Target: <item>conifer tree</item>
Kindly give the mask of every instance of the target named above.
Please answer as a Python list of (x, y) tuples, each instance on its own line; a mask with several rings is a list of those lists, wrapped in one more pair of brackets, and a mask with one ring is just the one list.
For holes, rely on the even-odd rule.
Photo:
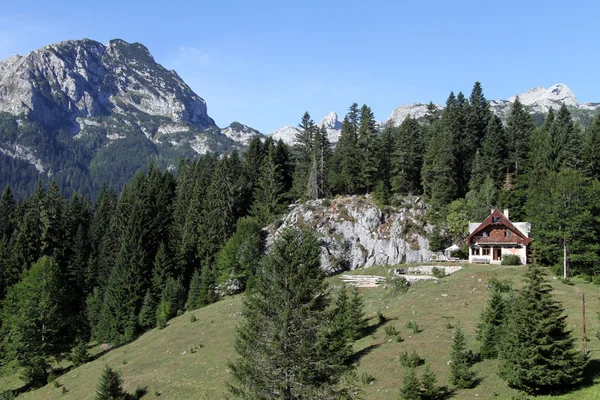
[(168, 254), (166, 246), (164, 242), (161, 242), (153, 264), (151, 288), (152, 288), (152, 295), (156, 297), (160, 296), (163, 287), (169, 277), (175, 277), (173, 264), (172, 263), (172, 257)]
[(186, 303), (186, 310), (195, 310), (203, 306), (202, 300), (201, 285), (201, 277), (200, 270), (198, 269), (193, 273)]
[(332, 162), (331, 185), (338, 193), (347, 194), (356, 194), (360, 186), (359, 178), (360, 176), (361, 154), (358, 143), (360, 114), (357, 103), (353, 103), (350, 108), (343, 122), (340, 137), (334, 151)]
[(122, 387), (122, 382), (121, 378), (118, 373), (106, 365), (103, 371), (97, 388), (95, 400), (125, 400), (127, 396)]
[(283, 193), (283, 180), (281, 174), (275, 161), (273, 151), (270, 151), (264, 158), (260, 171), (258, 182), (253, 197), (254, 201), (250, 210), (250, 214), (258, 219), (259, 222), (265, 226), (272, 222), (274, 217), (282, 210), (281, 198)]
[(439, 398), (441, 390), (437, 385), (437, 380), (436, 376), (431, 369), (429, 363), (426, 363), (425, 370), (421, 378), (422, 392), (422, 399), (427, 400), (435, 400)]
[(293, 181), (295, 198), (303, 198), (306, 196), (310, 172), (314, 159), (314, 154), (315, 134), (318, 129), (308, 112), (305, 112), (298, 127), (299, 131), (296, 136), (296, 142), (294, 146), (295, 160), (294, 177)]
[(479, 323), (477, 326), (477, 334), (476, 339), (481, 342), (480, 353), (482, 359), (495, 359), (498, 355), (498, 350), (502, 337), (502, 330), (505, 323), (507, 305), (501, 293), (496, 288), (491, 290), (486, 307), (481, 314)]
[(229, 365), (234, 381), (229, 387), (233, 395), (240, 398), (293, 398), (304, 399), (315, 398), (326, 399), (343, 397), (339, 387), (340, 375), (349, 369), (345, 363), (349, 354), (349, 348), (344, 345), (336, 349), (326, 342), (329, 321), (325, 318), (330, 300), (328, 291), (320, 265), (320, 249), (313, 234), (289, 229), (281, 234), (262, 263), (255, 282), (244, 301), (244, 319), (237, 331), (235, 347), (239, 357)]
[(417, 377), (415, 368), (413, 367), (406, 368), (403, 378), (403, 382), (402, 386), (400, 390), (400, 400), (421, 400), (421, 385)]
[(139, 326), (143, 329), (148, 329), (156, 326), (156, 306), (157, 306), (155, 298), (151, 290), (147, 290), (147, 291), (142, 304), (138, 318), (138, 322)]
[(277, 143), (275, 147), (273, 158), (274, 161), (280, 174), (282, 196), (286, 201), (290, 201), (290, 193), (293, 183), (293, 167), (292, 158), (289, 146), (287, 145), (280, 139)]
[(527, 157), (529, 150), (529, 141), (535, 127), (531, 116), (524, 107), (517, 96), (512, 106), (505, 131), (507, 143), (507, 164), (508, 171), (514, 179), (518, 179), (520, 175), (526, 172), (526, 167)]
[(585, 131), (582, 141), (583, 142), (582, 149), (582, 156), (583, 170), (588, 177), (593, 178), (600, 179), (600, 113), (595, 117)]
[(453, 338), (450, 366), (450, 384), (462, 389), (473, 387), (476, 383), (475, 374), (470, 367), (470, 362), (468, 357), (466, 340), (460, 323), (456, 326)]
[(434, 209), (438, 210), (451, 202), (456, 196), (455, 172), (453, 168), (453, 155), (451, 150), (452, 146), (452, 139), (449, 133), (444, 127), (441, 120), (434, 123), (431, 127), (425, 151), (423, 168), (422, 173), (422, 181), (424, 193), (428, 196), (430, 203)]
[(353, 341), (361, 338), (364, 334), (367, 327), (367, 322), (364, 315), (364, 306), (363, 301), (356, 287), (354, 287), (348, 302), (347, 314), (350, 328), (349, 335), (349, 339)]
[(5, 360), (12, 360), (23, 369), (25, 381), (30, 382), (35, 386), (46, 384), (46, 380), (51, 362), (58, 360), (70, 349), (74, 339), (70, 327), (71, 319), (68, 312), (65, 288), (61, 280), (59, 268), (56, 262), (48, 257), (42, 257), (24, 274), (22, 281), (9, 288), (2, 310), (2, 344)]
[[(392, 189), (392, 177), (394, 173), (393, 162), (393, 155), (395, 148), (395, 142), (396, 130), (390, 122), (387, 122), (380, 134), (378, 147), (379, 149), (379, 175), (380, 181), (388, 192)], [(419, 183), (420, 185), (420, 178)]]
[(157, 326), (161, 329), (165, 327), (167, 322), (176, 315), (178, 310), (183, 310), (185, 302), (185, 290), (181, 282), (172, 278), (168, 278), (162, 291), (161, 298), (156, 310), (156, 320)]
[(501, 361), (500, 376), (507, 381), (510, 386), (531, 394), (541, 394), (555, 392), (580, 383), (583, 378), (583, 371), (586, 361), (582, 355), (574, 350), (574, 340), (567, 329), (566, 322), (567, 317), (561, 304), (552, 298), (552, 288), (546, 281), (539, 267), (533, 265), (527, 268), (525, 287), (519, 292), (512, 308), (500, 354)]
[(506, 140), (503, 126), (500, 118), (494, 115), (489, 120), (486, 127), (480, 150), (475, 155), (473, 163), (469, 185), (471, 190), (479, 190), (488, 177), (492, 179), (495, 187), (500, 189), (505, 177), (505, 167), (504, 162), (507, 156), (506, 144)]
[(362, 190), (368, 193), (375, 188), (378, 177), (379, 160), (378, 155), (378, 138), (375, 123), (374, 115), (369, 106), (364, 105), (361, 107), (360, 124), (358, 131), (358, 138), (357, 143), (360, 150), (361, 159), (360, 166), (360, 185)]
[(393, 172), (392, 185), (393, 190), (398, 193), (405, 194), (411, 193), (416, 194), (420, 193), (422, 189), (421, 182), (421, 173), (423, 165), (424, 139), (422, 129), (417, 120), (409, 116), (404, 119), (397, 131), (394, 142), (394, 151), (392, 155), (392, 170)]

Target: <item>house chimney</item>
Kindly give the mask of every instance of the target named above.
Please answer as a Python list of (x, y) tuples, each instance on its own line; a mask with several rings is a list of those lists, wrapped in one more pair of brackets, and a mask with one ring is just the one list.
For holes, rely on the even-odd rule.
[(509, 209), (504, 209), (504, 212), (503, 213), (507, 220), (508, 218), (509, 220)]

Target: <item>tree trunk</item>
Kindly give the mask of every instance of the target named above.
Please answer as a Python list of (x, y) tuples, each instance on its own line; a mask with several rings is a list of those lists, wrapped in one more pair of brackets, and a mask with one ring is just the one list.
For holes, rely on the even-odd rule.
[(564, 239), (563, 244), (563, 264), (564, 274), (563, 279), (567, 280), (567, 248), (566, 239)]

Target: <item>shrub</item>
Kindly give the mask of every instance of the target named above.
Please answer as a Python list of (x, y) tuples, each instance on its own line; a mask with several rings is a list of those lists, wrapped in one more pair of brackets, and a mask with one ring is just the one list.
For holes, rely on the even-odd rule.
[(363, 372), (361, 375), (361, 381), (364, 385), (368, 385), (372, 383), (375, 379), (373, 376), (366, 372)]
[(377, 312), (378, 324), (381, 325), (385, 324), (387, 321), (387, 319), (383, 313), (379, 310)]
[(511, 254), (509, 255), (504, 255), (502, 258), (501, 265), (521, 265), (521, 261), (520, 257), (516, 255)]
[(386, 336), (394, 336), (398, 335), (398, 333), (395, 327), (393, 326), (386, 326), (385, 328), (385, 332)]
[(403, 277), (388, 277), (386, 280), (386, 287), (391, 288), (390, 295), (395, 296), (402, 295), (408, 291), (410, 285), (408, 281)]
[(406, 325), (407, 328), (411, 330), (412, 333), (416, 334), (420, 332), (419, 327), (417, 322), (410, 320)]
[(419, 366), (423, 364), (424, 363), (424, 359), (423, 359), (417, 354), (416, 350), (412, 350), (414, 351), (409, 355), (406, 351), (400, 355), (399, 361), (401, 366), (408, 368), (411, 368)]
[(585, 273), (580, 273), (582, 274), (577, 275), (577, 278), (587, 283), (588, 283), (592, 282), (592, 278), (589, 274)]
[(508, 280), (500, 280), (496, 277), (492, 277), (488, 282), (486, 286), (489, 290), (495, 290), (501, 293), (507, 293), (511, 291), (512, 291), (512, 281)]
[(190, 318), (190, 322), (192, 322), (192, 323), (197, 321), (197, 319), (195, 315), (196, 314), (191, 314)]
[(432, 274), (434, 277), (439, 279), (445, 277), (446, 275), (444, 268), (433, 267), (432, 270)]
[(600, 285), (600, 275), (595, 275), (592, 281), (592, 283), (595, 285)]

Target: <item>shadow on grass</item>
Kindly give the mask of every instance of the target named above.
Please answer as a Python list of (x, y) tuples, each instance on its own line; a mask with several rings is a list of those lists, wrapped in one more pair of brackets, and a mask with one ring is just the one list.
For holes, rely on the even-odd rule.
[(364, 349), (358, 351), (353, 354), (351, 358), (351, 362), (353, 363), (357, 362), (363, 357), (370, 353), (382, 345), (378, 342), (377, 344), (373, 344), (364, 348)]
[(600, 377), (600, 359), (593, 359), (589, 360), (583, 374), (584, 379), (580, 387), (586, 387), (594, 385), (596, 378)]

